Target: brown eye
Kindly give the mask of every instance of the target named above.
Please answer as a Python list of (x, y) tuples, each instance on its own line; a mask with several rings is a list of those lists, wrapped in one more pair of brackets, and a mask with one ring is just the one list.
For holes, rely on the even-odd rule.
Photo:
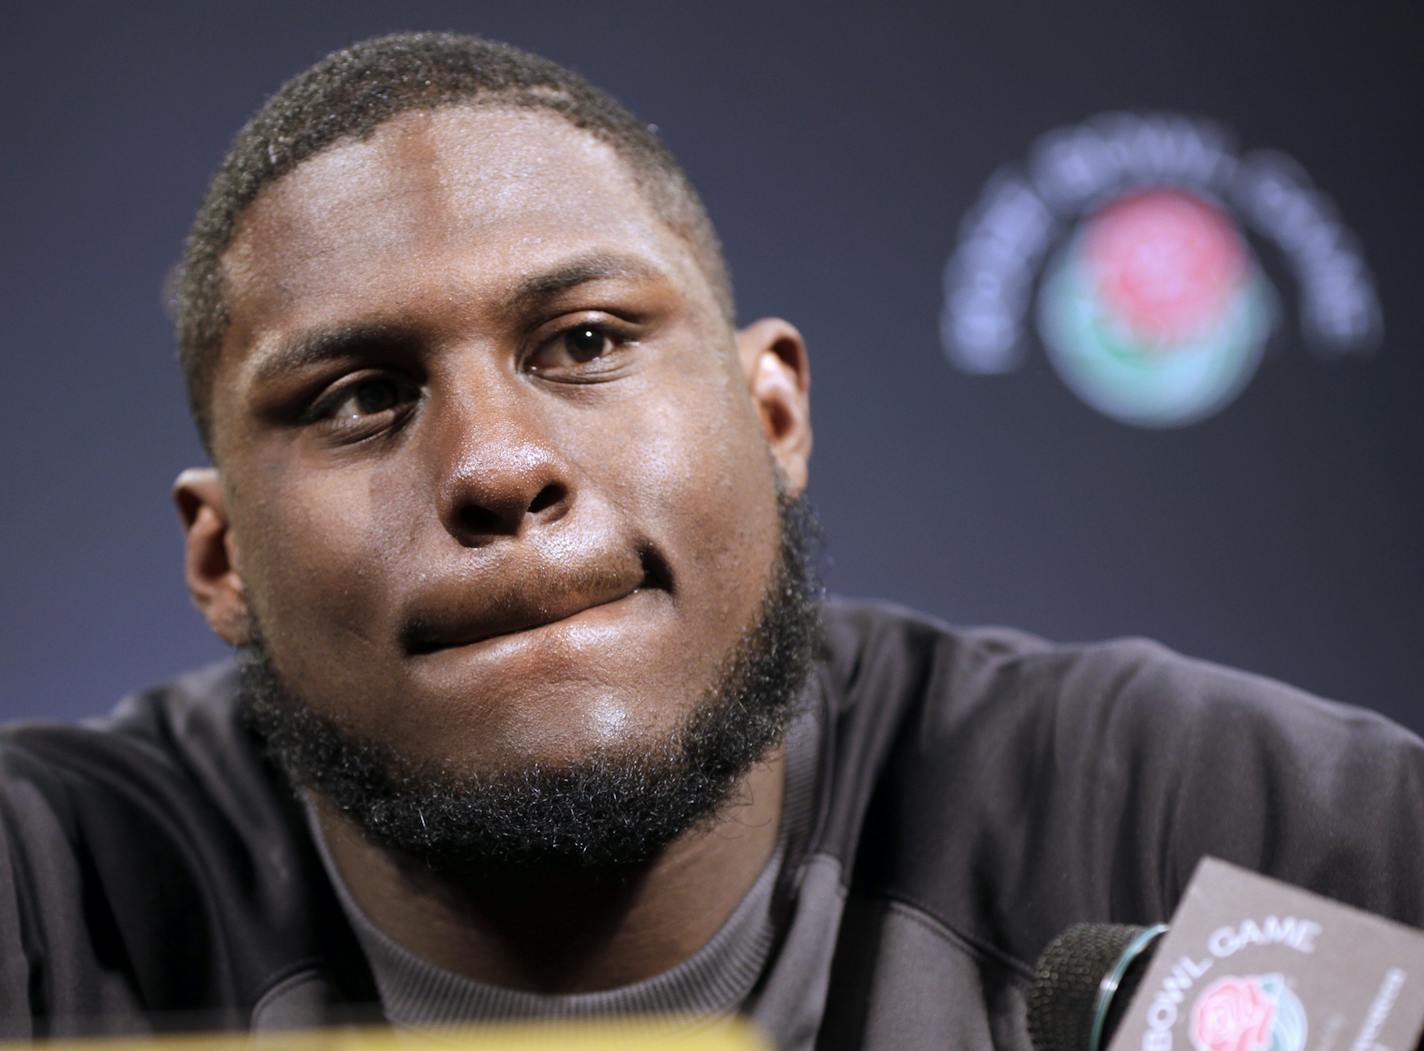
[(591, 361), (605, 353), (608, 348), (609, 340), (605, 333), (595, 328), (585, 326), (570, 330), (563, 337), (565, 348), (573, 361), (580, 363)]
[(378, 378), (364, 381), (357, 385), (351, 394), (350, 403), (355, 412), (364, 415), (376, 414), (390, 410), (399, 402), (401, 395), (395, 383), (388, 379)]
[(605, 318), (571, 319), (569, 324), (543, 336), (523, 362), (524, 369), (551, 383), (606, 383), (624, 376), (637, 359), (638, 329), (627, 322)]
[(625, 348), (625, 342), (616, 331), (601, 324), (581, 323), (553, 334), (531, 354), (526, 363), (526, 368), (549, 377), (588, 382), (605, 375), (623, 357), (619, 352)]
[(309, 421), (329, 437), (342, 441), (355, 440), (398, 427), (409, 415), (420, 397), (419, 387), (408, 379), (394, 374), (369, 373), (341, 386), (314, 408)]

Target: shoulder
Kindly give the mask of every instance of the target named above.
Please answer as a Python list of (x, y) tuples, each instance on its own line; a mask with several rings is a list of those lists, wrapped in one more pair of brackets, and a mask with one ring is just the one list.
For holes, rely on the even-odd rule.
[(8, 801), (43, 801), (56, 812), (65, 816), (67, 826), (92, 823), (88, 812), (142, 808), (146, 802), (167, 801), (169, 812), (180, 812), (186, 804), (223, 806), (223, 797), (236, 788), (233, 779), (250, 781), (258, 757), (239, 717), (235, 670), (226, 662), (189, 673), (166, 684), (126, 697), (110, 715), (77, 723), (25, 722), (0, 728), (0, 774)]
[(956, 629), (893, 606), (833, 604), (827, 611), (829, 693), (835, 698), (837, 771), (831, 835), (853, 860), (859, 889), (911, 901), (954, 929), (1027, 960), (1060, 928), (1078, 920), (1144, 922), (1168, 916), (1199, 857), (1208, 853), (1413, 923), (1424, 922), (1424, 752), (1415, 736), (1373, 713), (1333, 704), (1268, 679), (1182, 656), (1144, 639), (1060, 646), (1011, 629)]
[(1374, 712), (1324, 700), (1272, 679), (1182, 655), (1153, 640), (1133, 638), (1059, 645), (1022, 631), (1000, 627), (960, 628), (891, 604), (835, 601), (826, 609), (827, 666), (835, 707), (845, 717), (877, 720), (893, 710), (900, 745), (933, 752), (955, 744), (962, 733), (1002, 736), (1028, 734), (1036, 748), (1063, 764), (1096, 756), (1112, 744), (1188, 758), (1202, 744), (1261, 748), (1304, 761), (1327, 760), (1344, 750), (1414, 752), (1421, 746), (1416, 736)]
[(890, 603), (831, 599), (825, 607), (826, 662), (836, 680), (842, 708), (862, 700), (867, 687), (882, 695), (887, 688), (938, 713), (970, 711), (988, 701), (1018, 709), (1047, 707), (1081, 716), (1095, 708), (1107, 715), (1123, 705), (1140, 717), (1165, 719), (1201, 716), (1222, 705), (1237, 715), (1290, 712), (1311, 720), (1373, 727), (1389, 735), (1408, 735), (1379, 715), (1322, 700), (1272, 679), (1182, 655), (1148, 638), (1126, 638), (1071, 644), (1053, 643), (1030, 633), (1002, 626), (959, 627)]
[[(6, 727), (0, 734), (0, 891), (20, 918), (19, 944), (0, 944), (0, 972), (19, 963), (30, 969), (36, 1013), (74, 1017), (95, 1013), (84, 997), (109, 997), (109, 1013), (202, 1007), (242, 1010), (293, 959), (308, 951), (319, 871), (291, 795), (269, 771), (256, 741), (242, 724), (234, 668), (220, 664), (126, 698), (110, 716), (76, 725), (30, 723)], [(172, 959), (192, 960), (192, 967), (173, 968)]]

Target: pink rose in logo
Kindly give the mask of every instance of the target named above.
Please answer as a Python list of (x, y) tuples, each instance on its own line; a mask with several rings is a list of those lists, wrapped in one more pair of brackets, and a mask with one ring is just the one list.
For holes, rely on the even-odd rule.
[(1244, 278), (1248, 260), (1240, 239), (1225, 215), (1204, 200), (1183, 191), (1158, 189), (1114, 201), (1094, 217), (1086, 237), (1087, 258), (1097, 277), (1101, 294), (1138, 337), (1160, 351), (1194, 335), (1216, 318)]
[(1205, 990), (1193, 1006), (1191, 1022), (1191, 1039), (1198, 1051), (1260, 1051), (1270, 1046), (1276, 1011), (1276, 1001), (1265, 992), (1258, 977), (1226, 977), (1216, 982)]

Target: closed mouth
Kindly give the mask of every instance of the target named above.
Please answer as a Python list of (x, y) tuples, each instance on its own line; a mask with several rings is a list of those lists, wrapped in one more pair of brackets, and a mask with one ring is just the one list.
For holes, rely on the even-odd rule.
[(563, 564), (546, 573), (502, 574), (499, 582), (493, 579), (487, 587), (455, 583), (433, 587), (402, 625), (400, 645), (409, 656), (422, 656), (538, 630), (622, 601), (645, 591), (673, 592), (671, 569), (650, 545), (639, 550), (637, 563), (578, 569)]
[(443, 631), (439, 630), (420, 631), (417, 627), (406, 634), (405, 647), (411, 656), (423, 656), (449, 649), (472, 646), (494, 639), (507, 637), (558, 624), (590, 611), (618, 602), (637, 594), (646, 589), (642, 584), (627, 591), (551, 614), (536, 607), (512, 618), (502, 620), (498, 625), (487, 630), (480, 629)]

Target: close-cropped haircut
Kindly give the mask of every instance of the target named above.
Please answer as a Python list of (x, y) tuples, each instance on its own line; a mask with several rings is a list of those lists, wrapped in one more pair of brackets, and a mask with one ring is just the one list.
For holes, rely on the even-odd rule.
[(208, 452), (213, 450), (211, 399), (219, 351), (229, 320), (223, 285), (222, 259), (241, 215), (264, 187), (328, 146), (366, 138), (382, 124), (403, 113), (460, 104), (548, 111), (609, 145), (625, 163), (635, 183), (662, 219), (690, 245), (728, 322), (734, 314), (730, 281), (718, 239), (700, 199), (678, 162), (651, 129), (605, 93), (556, 63), (510, 46), (473, 37), (442, 33), (409, 33), (373, 38), (333, 53), (284, 84), (241, 129), (213, 177), (188, 236), (176, 286), (175, 308), (179, 355), (193, 417)]

